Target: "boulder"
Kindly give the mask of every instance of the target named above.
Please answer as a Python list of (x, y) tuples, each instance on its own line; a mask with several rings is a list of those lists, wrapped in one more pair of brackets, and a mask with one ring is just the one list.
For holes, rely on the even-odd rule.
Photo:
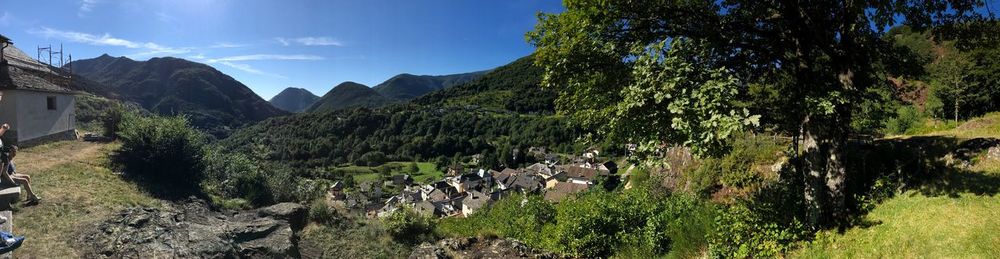
[(80, 238), (85, 258), (142, 258), (147, 257), (190, 258), (299, 258), (297, 231), (302, 228), (297, 226), (305, 221), (305, 207), (295, 204), (281, 204), (256, 210), (231, 212), (217, 211), (210, 208), (204, 201), (194, 199), (177, 204), (167, 204), (161, 208), (135, 207), (123, 210), (90, 230), (84, 232)]

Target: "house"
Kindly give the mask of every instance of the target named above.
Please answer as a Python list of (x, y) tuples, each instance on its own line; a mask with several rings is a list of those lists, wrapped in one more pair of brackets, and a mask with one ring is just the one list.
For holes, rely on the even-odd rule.
[(501, 190), (509, 188), (518, 172), (516, 169), (506, 168), (493, 176), (495, 185)]
[(400, 174), (398, 175), (393, 175), (391, 180), (393, 185), (398, 186), (407, 186), (412, 185), (414, 181), (412, 177), (410, 175), (406, 174)]
[(346, 196), (343, 191), (344, 189), (344, 184), (340, 181), (336, 181), (329, 187), (327, 193), (328, 197), (332, 200), (343, 200), (347, 197)]
[(530, 174), (520, 174), (515, 176), (513, 181), (510, 185), (509, 189), (512, 189), (524, 193), (534, 193), (540, 191), (542, 188), (542, 180), (539, 176)]
[(563, 182), (567, 182), (568, 178), (568, 177), (565, 172), (560, 172), (546, 179), (545, 180), (545, 188), (548, 189), (554, 188), (557, 183)]
[(11, 128), (3, 137), (4, 144), (16, 144), (22, 146), (31, 146), (51, 141), (76, 139), (76, 127), (75, 107), (76, 103), (74, 92), (68, 89), (72, 79), (69, 74), (61, 69), (36, 61), (15, 47), (7, 46), (3, 51), (2, 58), (0, 62), (0, 123), (8, 123)]
[(483, 186), (484, 182), (483, 178), (477, 173), (473, 172), (454, 177), (448, 179), (449, 184), (455, 188), (456, 188), (458, 192), (466, 192), (475, 189), (479, 189)]
[(524, 169), (525, 172), (533, 173), (538, 175), (545, 179), (546, 179), (554, 175), (553, 170), (548, 166), (544, 164), (540, 163), (536, 163)]
[(437, 213), (436, 206), (432, 203), (428, 201), (420, 201), (422, 202), (415, 203), (413, 206), (414, 211), (424, 216), (428, 216), (428, 217), (437, 215)]
[(583, 184), (579, 184), (567, 182), (559, 182), (551, 189), (546, 191), (543, 198), (548, 201), (552, 202), (557, 203), (561, 201), (570, 195), (576, 193), (581, 192), (588, 189), (590, 185)]
[(462, 206), (462, 216), (469, 217), (472, 213), (488, 204), (490, 197), (478, 191), (471, 191), (461, 200)]
[(549, 167), (554, 166), (559, 163), (559, 156), (555, 154), (546, 154), (544, 157), (544, 161), (546, 165), (551, 166)]

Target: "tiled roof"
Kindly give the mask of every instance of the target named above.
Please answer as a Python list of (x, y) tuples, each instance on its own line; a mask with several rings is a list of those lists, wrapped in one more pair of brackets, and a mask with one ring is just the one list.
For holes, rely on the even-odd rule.
[(5, 64), (0, 64), (0, 89), (9, 90), (14, 89), (69, 93), (73, 92), (65, 87), (71, 82), (67, 74), (60, 70), (33, 60), (15, 47), (11, 46), (4, 49), (4, 56)]

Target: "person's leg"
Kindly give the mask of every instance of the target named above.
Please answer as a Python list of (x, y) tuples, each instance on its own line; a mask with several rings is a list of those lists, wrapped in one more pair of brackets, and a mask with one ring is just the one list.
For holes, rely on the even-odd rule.
[(38, 199), (38, 198), (33, 191), (27, 178), (19, 177), (15, 175), (12, 178), (15, 182), (24, 188), (28, 196), (29, 201), (33, 201)]

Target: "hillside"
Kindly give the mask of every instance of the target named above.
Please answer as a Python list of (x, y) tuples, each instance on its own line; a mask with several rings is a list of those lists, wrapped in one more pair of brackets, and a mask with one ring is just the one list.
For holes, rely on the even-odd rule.
[(374, 90), (364, 85), (348, 81), (338, 85), (325, 94), (305, 111), (316, 112), (335, 111), (350, 107), (378, 107), (392, 102), (392, 100), (383, 96)]
[(301, 112), (308, 108), (320, 98), (309, 91), (305, 89), (299, 88), (289, 87), (270, 99), (269, 102), (274, 106), (280, 109), (291, 112)]
[(417, 104), (437, 106), (462, 106), (471, 105), (494, 109), (503, 109), (516, 112), (527, 113), (553, 113), (555, 108), (554, 101), (557, 96), (554, 92), (540, 88), (540, 83), (543, 70), (533, 64), (533, 56), (527, 56), (488, 72), (479, 78), (456, 86), (429, 93), (414, 100)]
[(147, 61), (136, 61), (123, 57), (116, 58), (105, 54), (97, 58), (74, 61), (66, 66), (72, 66), (74, 73), (109, 87), (123, 99), (137, 103), (147, 110), (161, 114), (170, 115), (183, 114), (189, 117), (194, 125), (216, 136), (225, 136), (231, 129), (244, 124), (288, 113), (274, 107), (257, 95), (245, 85), (225, 74), (207, 65), (176, 58), (154, 58)]
[(361, 108), (322, 113), (304, 113), (269, 119), (238, 130), (220, 143), (225, 149), (241, 152), (250, 152), (256, 142), (279, 148), (272, 153), (272, 159), (286, 166), (304, 168), (341, 165), (346, 163), (365, 164), (370, 156), (378, 156), (387, 161), (433, 161), (437, 158), (448, 159), (457, 155), (468, 156), (485, 152), (484, 156), (499, 156), (494, 150), (509, 148), (536, 146), (545, 146), (553, 150), (572, 150), (575, 139), (583, 134), (580, 129), (568, 124), (564, 119), (551, 116), (524, 116), (463, 109), (446, 109), (399, 104), (372, 110)]
[(410, 100), (433, 91), (443, 89), (477, 79), (489, 71), (480, 71), (468, 73), (436, 76), (404, 74), (397, 75), (372, 88), (383, 96), (399, 100)]

